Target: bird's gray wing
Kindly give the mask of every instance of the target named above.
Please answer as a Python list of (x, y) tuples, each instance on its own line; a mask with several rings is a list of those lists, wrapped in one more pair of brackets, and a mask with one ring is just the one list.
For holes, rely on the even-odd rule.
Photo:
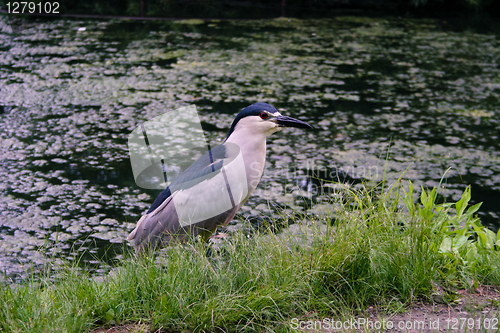
[(175, 192), (175, 190), (181, 189), (185, 190), (205, 180), (212, 178), (219, 173), (221, 169), (224, 165), (228, 165), (240, 154), (240, 150), (239, 146), (233, 143), (224, 143), (213, 148), (206, 153), (189, 167), (174, 180), (169, 186), (171, 188), (171, 192)]
[(247, 192), (246, 186), (245, 169), (238, 145), (226, 143), (216, 147), (204, 155), (174, 180), (169, 186), (157, 199), (146, 215), (142, 216), (134, 230), (127, 239), (132, 240), (138, 250), (167, 244), (175, 237), (181, 241), (185, 241), (188, 237), (203, 233), (209, 234), (215, 230), (217, 226), (229, 222), (234, 216)]
[(223, 165), (227, 165), (237, 157), (240, 152), (239, 148), (236, 144), (228, 143), (224, 143), (213, 148), (206, 153), (183, 172), (158, 196), (148, 211), (148, 214), (152, 212), (162, 204), (164, 200), (171, 196), (176, 190), (189, 188), (197, 184), (202, 180), (212, 178), (219, 172)]

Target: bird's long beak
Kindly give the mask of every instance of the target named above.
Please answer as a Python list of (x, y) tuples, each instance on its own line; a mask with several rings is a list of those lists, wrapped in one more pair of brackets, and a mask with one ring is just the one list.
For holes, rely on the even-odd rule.
[(291, 127), (304, 128), (308, 128), (312, 129), (313, 127), (307, 123), (297, 119), (285, 116), (279, 115), (281, 116), (276, 117), (276, 121), (280, 126), (281, 127)]

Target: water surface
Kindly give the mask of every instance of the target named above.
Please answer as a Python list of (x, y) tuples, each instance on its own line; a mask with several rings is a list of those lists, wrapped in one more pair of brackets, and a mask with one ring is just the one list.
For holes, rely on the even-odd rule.
[(241, 211), (243, 217), (272, 214), (275, 205), (286, 206), (288, 212), (315, 213), (319, 208), (304, 204), (303, 195), (313, 197), (313, 204), (322, 204), (308, 175), (313, 170), (323, 177), (357, 182), (363, 180), (380, 181), (384, 175), (393, 180), (407, 169), (404, 177), (424, 186), (437, 186), (447, 170), (441, 191), (447, 200), (457, 200), (464, 187), (472, 183), (474, 202), (484, 201), (480, 216), (483, 222), (495, 230), (499, 226), (500, 153), (499, 140), (500, 48), (497, 36), (448, 29), (438, 20), (369, 19), (345, 17), (316, 20), (281, 19), (265, 21), (210, 21), (156, 22), (56, 20), (11, 21), (3, 15), (0, 19), (0, 247), (0, 270), (10, 279), (24, 279), (32, 266), (36, 270), (46, 265), (61, 265), (86, 253), (82, 260), (100, 273), (107, 268), (101, 258), (119, 258), (127, 235), (138, 219), (149, 207), (157, 193), (138, 188), (134, 182), (128, 157), (127, 136), (138, 124), (185, 105), (197, 105), (206, 137), (212, 147), (224, 139), (235, 115), (242, 108), (259, 100), (272, 104), (286, 114), (311, 123), (317, 130), (288, 129), (269, 139), (267, 168), (259, 188)]

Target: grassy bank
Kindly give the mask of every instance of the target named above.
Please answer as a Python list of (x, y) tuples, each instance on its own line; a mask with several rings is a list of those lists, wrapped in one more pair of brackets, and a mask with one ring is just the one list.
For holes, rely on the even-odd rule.
[(342, 319), (361, 313), (371, 304), (384, 310), (404, 306), (418, 300), (431, 299), (437, 288), (445, 291), (444, 299), (453, 300), (453, 290), (474, 287), (481, 284), (500, 285), (500, 241), (494, 233), (481, 226), (474, 213), (480, 205), (469, 206), (470, 188), (464, 192), (461, 200), (453, 204), (436, 204), (436, 189), (424, 191), (415, 203), (411, 183), (404, 187), (398, 186), (387, 189), (380, 194), (367, 190), (338, 189), (337, 202), (325, 206), (326, 214), (315, 218), (307, 217), (278, 234), (263, 233), (250, 237), (238, 232), (207, 256), (206, 246), (195, 242), (182, 246), (169, 248), (160, 255), (137, 259), (125, 259), (108, 277), (98, 281), (82, 272), (69, 269), (56, 281), (43, 280), (15, 286), (0, 286), (0, 332), (84, 332), (99, 326), (144, 323), (152, 329), (168, 332), (186, 331), (289, 331), (292, 318), (304, 318), (313, 314), (319, 318), (332, 317)]

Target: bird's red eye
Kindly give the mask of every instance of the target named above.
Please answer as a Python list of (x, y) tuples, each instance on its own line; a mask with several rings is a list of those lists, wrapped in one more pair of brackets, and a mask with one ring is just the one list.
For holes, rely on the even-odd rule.
[(260, 114), (260, 118), (264, 120), (268, 118), (269, 116), (269, 114), (265, 112), (261, 112)]

